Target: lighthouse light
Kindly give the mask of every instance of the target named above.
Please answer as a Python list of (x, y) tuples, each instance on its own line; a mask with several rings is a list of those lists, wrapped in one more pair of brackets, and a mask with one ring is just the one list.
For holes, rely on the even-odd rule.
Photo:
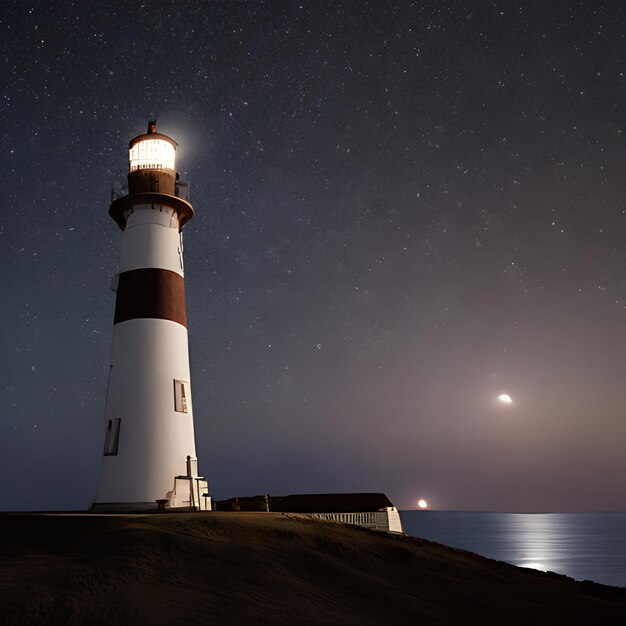
[(175, 169), (175, 149), (173, 145), (167, 141), (159, 139), (145, 139), (134, 144), (129, 151), (129, 160), (130, 172), (140, 169)]

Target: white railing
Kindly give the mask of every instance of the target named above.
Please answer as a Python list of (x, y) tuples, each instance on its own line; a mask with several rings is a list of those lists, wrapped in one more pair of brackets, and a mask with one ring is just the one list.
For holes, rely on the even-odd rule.
[(366, 512), (344, 513), (321, 513), (313, 514), (312, 517), (347, 524), (357, 525), (374, 530), (389, 532), (389, 514), (385, 511), (381, 512)]

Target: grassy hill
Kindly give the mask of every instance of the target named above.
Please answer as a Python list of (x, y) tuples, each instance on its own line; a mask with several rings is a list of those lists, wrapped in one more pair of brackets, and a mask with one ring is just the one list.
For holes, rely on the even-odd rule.
[(626, 589), (607, 587), (589, 582), (576, 582), (563, 576), (522, 569), (420, 539), (377, 533), (360, 528), (313, 520), (302, 516), (270, 513), (223, 513), (218, 512), (139, 515), (0, 514), (0, 623), (8, 625), (60, 624), (64, 625), (259, 624), (372, 624), (605, 624), (626, 622)]

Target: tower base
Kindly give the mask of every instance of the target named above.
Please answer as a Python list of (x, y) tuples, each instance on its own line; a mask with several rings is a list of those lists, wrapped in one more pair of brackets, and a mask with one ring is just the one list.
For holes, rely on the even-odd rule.
[(91, 513), (136, 513), (152, 513), (158, 511), (158, 506), (156, 502), (150, 502), (130, 503), (126, 502), (114, 503), (98, 503), (100, 502), (91, 504), (89, 511)]
[(187, 456), (186, 462), (187, 474), (176, 476), (174, 480), (174, 486), (172, 490), (167, 492), (167, 497), (150, 502), (119, 502), (115, 503), (101, 502), (94, 502), (90, 508), (90, 512), (98, 513), (143, 512), (152, 512), (159, 510), (212, 511), (212, 502), (208, 490), (208, 481), (202, 477), (198, 475), (198, 465), (196, 457)]

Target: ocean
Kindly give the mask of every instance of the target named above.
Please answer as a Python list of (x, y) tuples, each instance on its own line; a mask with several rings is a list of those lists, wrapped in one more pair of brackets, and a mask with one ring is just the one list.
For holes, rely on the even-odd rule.
[(411, 535), (473, 552), (491, 558), (519, 566), (560, 573), (578, 580), (590, 580), (608, 585), (626, 587), (626, 513), (546, 513), (538, 514), (434, 511), (401, 511), (401, 517), (405, 532)]

